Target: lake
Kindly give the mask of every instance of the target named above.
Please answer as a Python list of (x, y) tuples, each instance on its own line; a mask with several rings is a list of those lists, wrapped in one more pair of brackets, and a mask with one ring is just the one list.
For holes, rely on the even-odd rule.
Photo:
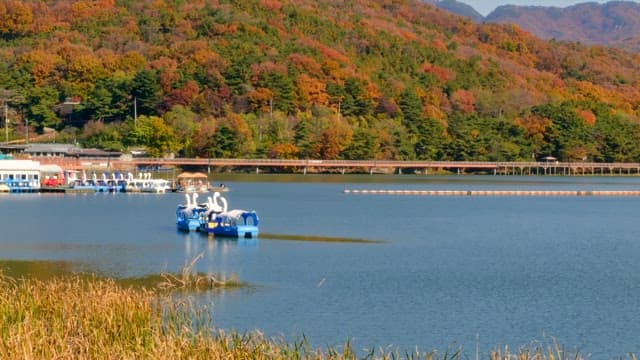
[[(583, 356), (600, 359), (640, 353), (640, 260), (640, 197), (514, 197), (374, 195), (345, 194), (344, 189), (442, 190), (640, 190), (640, 177), (537, 177), (370, 175), (212, 175), (214, 183), (225, 182), (232, 190), (224, 194), (231, 207), (257, 211), (260, 217), (260, 239), (223, 240), (175, 231), (175, 205), (184, 202), (184, 194), (0, 194), (0, 260), (53, 260), (73, 264), (74, 270), (98, 272), (119, 278), (179, 270), (200, 253), (204, 257), (195, 265), (198, 271), (238, 277), (252, 286), (233, 291), (192, 293), (195, 302), (212, 305), (214, 322), (220, 329), (246, 331), (259, 330), (267, 336), (291, 340), (306, 336), (313, 347), (340, 346), (348, 339), (357, 351), (373, 348), (444, 351), (461, 348), (471, 358), (478, 348), (482, 357), (491, 349), (508, 345), (510, 349), (539, 344), (552, 345), (554, 340), (569, 350), (579, 350)], [(293, 241), (282, 235), (325, 237), (327, 241)], [(336, 237), (355, 241), (332, 241)]]

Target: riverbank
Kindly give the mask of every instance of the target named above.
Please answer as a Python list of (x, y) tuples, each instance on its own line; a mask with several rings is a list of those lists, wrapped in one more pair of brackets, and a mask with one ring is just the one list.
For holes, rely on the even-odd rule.
[[(0, 273), (0, 357), (7, 359), (50, 359), (54, 358), (75, 359), (147, 358), (156, 359), (359, 359), (347, 340), (342, 349), (311, 349), (303, 336), (301, 341), (290, 344), (266, 338), (259, 333), (243, 334), (234, 333), (228, 334), (218, 331), (212, 323), (209, 310), (195, 307), (181, 297), (168, 296), (164, 291), (133, 287), (124, 287), (110, 279), (73, 275), (56, 277), (45, 280), (30, 278), (14, 278)], [(583, 358), (579, 352), (566, 350), (556, 344), (549, 346), (537, 344), (511, 351), (506, 347), (475, 357), (493, 360), (512, 359), (533, 360)], [(392, 352), (380, 348), (364, 355), (369, 359), (463, 359), (469, 357), (459, 348), (443, 352), (435, 351)], [(635, 356), (630, 354), (629, 359), (636, 360)]]

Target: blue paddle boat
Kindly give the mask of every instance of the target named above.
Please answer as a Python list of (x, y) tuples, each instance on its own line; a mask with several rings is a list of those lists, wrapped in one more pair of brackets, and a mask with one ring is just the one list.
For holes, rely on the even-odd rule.
[(257, 238), (259, 232), (258, 229), (259, 219), (256, 212), (237, 209), (232, 210), (219, 213), (211, 213), (207, 221), (201, 224), (201, 231), (214, 236), (242, 238)]
[(198, 194), (194, 192), (192, 201), (189, 194), (185, 194), (186, 202), (187, 203), (178, 205), (176, 209), (176, 225), (179, 230), (188, 231), (198, 231), (203, 220), (204, 214), (207, 212), (208, 208), (207, 204), (198, 205), (197, 200)]

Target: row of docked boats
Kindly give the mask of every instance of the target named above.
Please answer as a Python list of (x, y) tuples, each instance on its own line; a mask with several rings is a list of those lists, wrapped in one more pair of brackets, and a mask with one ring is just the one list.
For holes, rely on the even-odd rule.
[(87, 177), (87, 171), (64, 169), (56, 164), (42, 164), (38, 161), (28, 160), (6, 160), (0, 160), (0, 192), (67, 192), (71, 193), (78, 192), (106, 192), (110, 193), (121, 192), (156, 193), (163, 193), (171, 191), (192, 192), (207, 192), (212, 191), (225, 192), (229, 189), (223, 184), (216, 186), (209, 183), (207, 174), (202, 173), (194, 173), (184, 172), (172, 181), (164, 179), (153, 179), (151, 172), (139, 172), (136, 177), (130, 172), (99, 172), (93, 171)]
[(70, 191), (89, 192), (135, 192), (158, 193), (163, 193), (171, 191), (171, 185), (169, 181), (164, 179), (153, 179), (150, 173), (140, 173), (136, 179), (130, 172), (125, 175), (118, 173), (113, 173), (110, 177), (107, 173), (103, 173), (102, 178), (98, 178), (94, 172), (91, 178), (87, 178), (83, 171), (83, 178), (72, 178), (67, 186)]
[(220, 193), (216, 191), (203, 202), (198, 202), (198, 193), (185, 194), (185, 204), (179, 204), (176, 209), (176, 224), (178, 229), (184, 231), (195, 231), (215, 236), (242, 238), (256, 238), (258, 235), (258, 228), (259, 220), (257, 212), (238, 209), (228, 210), (228, 202)]

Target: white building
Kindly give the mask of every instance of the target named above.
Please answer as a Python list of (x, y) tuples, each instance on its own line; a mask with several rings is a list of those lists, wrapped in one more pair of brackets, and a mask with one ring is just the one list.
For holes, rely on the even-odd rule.
[(39, 161), (25, 160), (0, 160), (0, 182), (9, 186), (12, 190), (19, 191), (39, 191), (40, 187), (41, 168)]

